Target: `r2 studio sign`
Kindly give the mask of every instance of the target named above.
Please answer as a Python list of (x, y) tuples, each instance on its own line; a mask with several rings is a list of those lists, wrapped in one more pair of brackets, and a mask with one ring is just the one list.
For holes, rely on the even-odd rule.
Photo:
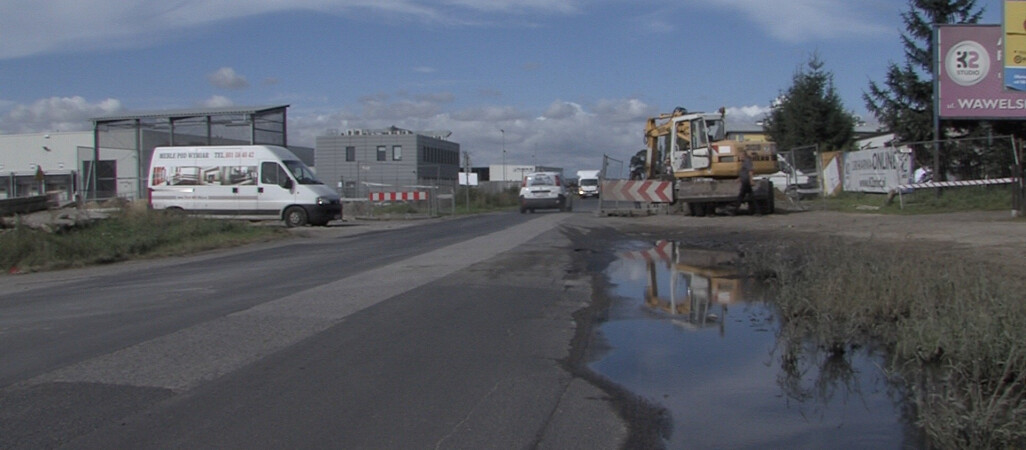
[(945, 70), (952, 81), (961, 86), (973, 86), (985, 79), (989, 72), (991, 64), (989, 54), (981, 44), (971, 40), (965, 40), (956, 44), (949, 49), (945, 58)]
[[(1008, 55), (1003, 50), (1005, 41), (1001, 25), (942, 25), (937, 28), (937, 43), (935, 57), (935, 68), (938, 75), (934, 79), (937, 98), (935, 102), (937, 118), (962, 120), (995, 119), (1021, 120), (1026, 110), (1026, 89), (1006, 88), (1005, 81), (1010, 76), (1003, 55)], [(1023, 67), (1023, 85), (1026, 86), (1026, 67)], [(1026, 56), (1026, 39), (1024, 39), (1022, 55)]]

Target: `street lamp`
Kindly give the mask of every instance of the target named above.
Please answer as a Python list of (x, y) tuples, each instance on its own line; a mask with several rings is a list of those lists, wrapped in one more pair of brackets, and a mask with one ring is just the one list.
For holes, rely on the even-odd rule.
[(504, 142), (505, 144), (504, 133), (504, 129), (500, 129), (502, 137), (502, 176), (504, 189), (507, 184), (508, 184), (506, 164), (505, 157), (506, 159), (506, 152)]

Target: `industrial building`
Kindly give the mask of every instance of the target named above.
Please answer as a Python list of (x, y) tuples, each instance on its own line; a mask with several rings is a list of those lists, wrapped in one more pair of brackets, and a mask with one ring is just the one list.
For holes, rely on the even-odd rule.
[(367, 198), (370, 192), (388, 192), (421, 191), (442, 188), (451, 193), (458, 180), (461, 161), (460, 144), (447, 140), (450, 132), (415, 131), (394, 127), (384, 129), (360, 129), (330, 132), (326, 135), (317, 137), (315, 148), (315, 166), (319, 178), (326, 183), (336, 187), (344, 198)]
[(286, 146), (309, 166), (314, 163), (314, 151), (310, 148), (287, 146), (286, 131), (286, 104), (263, 107), (241, 107), (154, 111), (105, 116), (92, 119), (94, 126), (92, 131), (0, 135), (0, 199), (48, 194), (57, 202), (116, 198), (135, 199), (144, 198), (148, 179), (148, 164), (154, 148), (160, 146), (229, 145), (261, 144)]

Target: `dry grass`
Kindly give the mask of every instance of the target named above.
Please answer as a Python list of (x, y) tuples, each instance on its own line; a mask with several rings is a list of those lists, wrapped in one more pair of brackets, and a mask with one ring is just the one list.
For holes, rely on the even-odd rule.
[(281, 229), (269, 227), (255, 227), (245, 222), (214, 219), (207, 219), (141, 209), (125, 208), (110, 218), (96, 222), (85, 227), (52, 233), (19, 226), (0, 233), (0, 268), (5, 272), (16, 270), (20, 272), (50, 270), (107, 263), (139, 258), (187, 254), (210, 249), (228, 247), (250, 242), (267, 240), (283, 234)]
[(781, 311), (783, 335), (818, 343), (819, 349), (837, 355), (870, 342), (887, 350), (890, 362), (887, 369), (895, 378), (902, 381), (916, 414), (916, 424), (926, 433), (931, 445), (941, 448), (1023, 448), (1026, 444), (1026, 311), (1023, 277), (982, 262), (952, 259), (919, 249), (872, 242), (831, 241), (779, 243), (745, 248), (743, 268), (770, 280), (777, 291), (775, 302)]

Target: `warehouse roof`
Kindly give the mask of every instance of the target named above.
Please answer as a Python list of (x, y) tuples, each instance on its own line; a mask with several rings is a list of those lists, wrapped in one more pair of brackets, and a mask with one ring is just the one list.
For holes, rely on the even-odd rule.
[(290, 105), (269, 105), (271, 106), (247, 107), (239, 106), (215, 108), (204, 108), (172, 110), (140, 111), (132, 113), (128, 113), (95, 117), (91, 119), (94, 122), (104, 122), (139, 119), (174, 118), (201, 117), (205, 116), (224, 115), (252, 114), (263, 113), (279, 109), (285, 109)]

